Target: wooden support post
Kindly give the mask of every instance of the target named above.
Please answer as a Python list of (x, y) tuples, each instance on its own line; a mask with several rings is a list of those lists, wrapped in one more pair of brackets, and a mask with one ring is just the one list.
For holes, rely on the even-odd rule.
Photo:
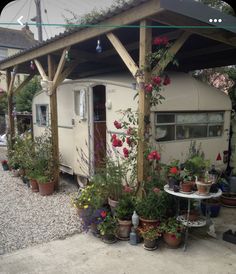
[[(50, 110), (51, 126), (52, 144), (52, 148), (53, 158), (55, 162), (54, 171), (53, 170), (54, 176), (53, 174), (55, 185), (55, 186), (56, 191), (59, 187), (59, 152), (58, 123), (57, 102), (57, 97), (56, 86), (51, 85), (50, 98)], [(53, 55), (48, 55), (48, 77), (49, 81), (53, 81), (55, 74), (56, 69), (54, 60), (52, 56)]]
[[(139, 115), (138, 133), (139, 139), (138, 145), (137, 168), (138, 174), (137, 174), (139, 186), (138, 193), (141, 197), (142, 193), (142, 185), (145, 179), (145, 167), (147, 163), (144, 158), (144, 153), (147, 145), (149, 132), (149, 126), (150, 126), (147, 122), (150, 118), (149, 119), (150, 113), (150, 103), (148, 99), (145, 95), (144, 85), (139, 85), (139, 109), (138, 107)], [(142, 20), (140, 23), (140, 34), (139, 57), (139, 65), (140, 71), (143, 70), (143, 77), (139, 79), (139, 83), (148, 83), (151, 78), (151, 73), (145, 69), (150, 64), (147, 64), (147, 56), (152, 50), (152, 32), (151, 28), (146, 28), (146, 26), (151, 24), (146, 20)]]
[(39, 72), (41, 77), (43, 78), (41, 79), (48, 80), (48, 77), (45, 72), (42, 65), (41, 64), (36, 58), (34, 61), (34, 62)]

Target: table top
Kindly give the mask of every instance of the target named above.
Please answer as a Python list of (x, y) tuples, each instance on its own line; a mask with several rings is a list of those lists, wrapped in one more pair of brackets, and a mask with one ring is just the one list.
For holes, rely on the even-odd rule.
[(174, 192), (173, 190), (169, 189), (169, 186), (167, 185), (165, 185), (164, 188), (165, 191), (170, 194), (175, 196), (184, 198), (193, 199), (207, 199), (220, 197), (222, 195), (222, 191), (219, 189), (217, 193), (210, 193), (207, 195), (201, 195), (197, 194), (197, 191), (189, 194), (187, 193), (188, 194), (181, 192)]

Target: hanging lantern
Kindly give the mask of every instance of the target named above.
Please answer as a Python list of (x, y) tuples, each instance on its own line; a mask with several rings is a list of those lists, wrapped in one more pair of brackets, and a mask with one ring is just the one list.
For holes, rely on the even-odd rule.
[(97, 43), (96, 49), (97, 53), (101, 53), (102, 51), (102, 49), (101, 44), (99, 39), (98, 38)]
[(35, 70), (35, 66), (33, 61), (31, 61), (30, 64), (30, 68), (31, 70)]

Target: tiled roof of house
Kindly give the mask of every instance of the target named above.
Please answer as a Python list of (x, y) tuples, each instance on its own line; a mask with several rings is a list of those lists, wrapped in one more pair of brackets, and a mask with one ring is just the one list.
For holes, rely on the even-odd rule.
[(33, 37), (33, 35), (29, 29), (25, 27), (24, 30), (17, 30), (13, 29), (5, 28), (0, 27), (0, 47), (12, 48), (17, 49), (27, 49), (37, 44), (37, 42)]

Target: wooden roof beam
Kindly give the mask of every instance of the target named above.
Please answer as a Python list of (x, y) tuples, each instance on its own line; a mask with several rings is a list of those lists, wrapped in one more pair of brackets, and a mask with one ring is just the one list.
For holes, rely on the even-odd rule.
[(41, 77), (42, 77), (43, 80), (49, 80), (48, 77), (45, 72), (44, 69), (39, 60), (35, 59), (34, 58), (34, 62), (39, 72)]
[(128, 52), (122, 44), (120, 40), (112, 33), (109, 33), (106, 35), (109, 40), (117, 52), (120, 56), (123, 61), (126, 65), (127, 67), (130, 71), (134, 78), (136, 77), (138, 70), (139, 72), (139, 68), (136, 64), (132, 58), (129, 54)]

